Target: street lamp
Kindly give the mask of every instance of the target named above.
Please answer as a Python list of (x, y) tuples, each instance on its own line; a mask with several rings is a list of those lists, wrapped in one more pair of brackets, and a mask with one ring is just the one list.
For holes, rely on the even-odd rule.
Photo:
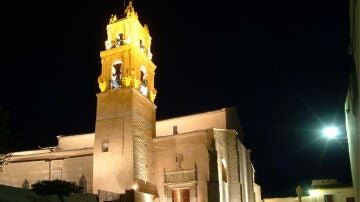
[(347, 142), (347, 137), (345, 136), (341, 136), (341, 134), (339, 128), (334, 126), (328, 126), (330, 127), (325, 127), (322, 132), (323, 134), (327, 139), (336, 141), (344, 143)]
[(325, 136), (331, 139), (333, 138), (337, 138), (336, 137), (339, 133), (339, 131), (337, 127), (331, 126), (332, 127), (328, 127), (324, 128), (323, 132)]

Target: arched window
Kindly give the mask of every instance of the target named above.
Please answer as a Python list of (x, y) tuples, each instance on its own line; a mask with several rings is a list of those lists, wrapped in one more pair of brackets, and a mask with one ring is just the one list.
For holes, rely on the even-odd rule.
[(27, 179), (25, 179), (22, 184), (22, 188), (29, 189), (29, 183)]
[(140, 39), (140, 47), (141, 51), (145, 53), (145, 47), (143, 43), (143, 41), (144, 40)]
[(82, 175), (79, 181), (79, 185), (81, 189), (81, 193), (84, 194), (86, 194), (87, 185), (86, 178), (84, 175)]
[(148, 92), (148, 86), (147, 88), (148, 83), (147, 79), (146, 68), (143, 66), (141, 66), (141, 73), (140, 78), (141, 82), (140, 91), (144, 96), (147, 96)]
[(111, 88), (114, 89), (120, 87), (121, 87), (122, 70), (122, 63), (120, 62), (118, 62), (114, 64), (112, 68), (111, 75)]
[(116, 37), (116, 42), (115, 47), (117, 47), (125, 44), (124, 34), (123, 33), (119, 33)]

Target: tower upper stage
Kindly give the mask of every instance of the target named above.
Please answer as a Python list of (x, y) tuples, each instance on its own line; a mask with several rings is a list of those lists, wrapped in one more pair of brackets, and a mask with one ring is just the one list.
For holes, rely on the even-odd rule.
[(102, 67), (101, 74), (98, 79), (99, 87), (102, 92), (113, 89), (128, 87), (132, 87), (139, 90), (141, 93), (153, 102), (154, 102), (157, 92), (154, 86), (154, 80), (156, 65), (152, 62), (151, 45), (151, 38), (148, 27), (146, 24), (142, 26), (138, 19), (138, 16), (133, 7), (131, 1), (130, 1), (121, 18), (119, 20), (116, 15), (111, 15), (107, 29), (107, 39), (105, 42), (105, 50), (100, 52)]

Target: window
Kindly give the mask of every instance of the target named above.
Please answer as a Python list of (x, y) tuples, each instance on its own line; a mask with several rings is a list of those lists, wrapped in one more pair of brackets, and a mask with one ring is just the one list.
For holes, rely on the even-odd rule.
[(141, 51), (145, 53), (145, 48), (143, 42), (144, 41), (140, 39), (140, 47)]
[(334, 202), (334, 199), (333, 195), (324, 195), (324, 202)]
[(178, 133), (177, 126), (173, 126), (173, 135), (177, 135)]
[(353, 197), (347, 197), (346, 200), (346, 202), (355, 202), (355, 198)]
[(176, 157), (176, 162), (178, 162), (178, 169), (181, 169), (182, 171), (181, 163), (184, 159), (183, 155), (181, 154), (177, 154)]
[(116, 42), (115, 47), (117, 47), (125, 44), (124, 35), (123, 33), (119, 33), (116, 37)]
[(141, 76), (140, 76), (142, 84), (143, 84), (145, 79), (145, 75), (144, 71), (141, 71)]
[(108, 140), (104, 140), (103, 142), (102, 140), (102, 152), (108, 152), (109, 150), (109, 144)]
[(140, 92), (145, 96), (149, 95), (148, 94), (148, 87), (147, 89), (148, 82), (146, 78), (147, 77), (146, 72), (146, 68), (143, 66), (141, 66), (141, 70), (140, 74), (141, 72), (140, 78), (141, 84), (140, 88)]
[(111, 75), (111, 88), (114, 89), (120, 87), (121, 87), (121, 83), (122, 75), (121, 76), (122, 70), (122, 63), (117, 63), (113, 65)]
[(141, 66), (141, 76), (140, 74), (141, 85), (145, 86), (146, 88), (147, 84), (147, 82), (146, 75), (147, 77), (146, 72), (146, 68), (143, 66)]
[(188, 189), (174, 189), (172, 192), (172, 201), (175, 202), (190, 202), (190, 190)]

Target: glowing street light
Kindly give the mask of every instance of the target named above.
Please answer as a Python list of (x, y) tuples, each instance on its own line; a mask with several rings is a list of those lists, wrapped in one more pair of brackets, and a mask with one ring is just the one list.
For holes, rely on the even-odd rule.
[(347, 137), (345, 136), (340, 135), (341, 133), (338, 127), (332, 126), (324, 128), (322, 132), (324, 136), (328, 139), (332, 141), (336, 141), (340, 143), (346, 143), (347, 141)]
[(336, 137), (339, 133), (339, 131), (337, 127), (332, 126), (330, 127), (326, 127), (323, 131), (324, 135), (329, 138), (331, 139), (336, 138)]

